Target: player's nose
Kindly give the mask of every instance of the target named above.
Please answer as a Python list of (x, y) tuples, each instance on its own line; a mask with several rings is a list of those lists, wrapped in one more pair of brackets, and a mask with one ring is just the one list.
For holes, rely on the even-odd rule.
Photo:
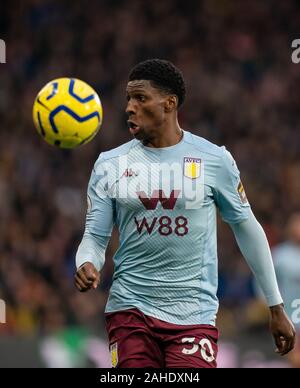
[(136, 113), (136, 107), (135, 107), (133, 102), (130, 100), (127, 102), (126, 113), (129, 117), (134, 114)]

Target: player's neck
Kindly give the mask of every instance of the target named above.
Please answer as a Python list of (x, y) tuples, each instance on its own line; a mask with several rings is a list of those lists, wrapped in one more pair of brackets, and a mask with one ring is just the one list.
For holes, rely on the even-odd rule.
[(159, 148), (169, 147), (175, 145), (181, 141), (183, 136), (183, 131), (180, 127), (178, 122), (176, 119), (176, 122), (172, 125), (164, 126), (161, 131), (158, 131), (156, 136), (151, 139), (147, 140), (149, 141), (144, 141), (143, 144), (148, 147)]

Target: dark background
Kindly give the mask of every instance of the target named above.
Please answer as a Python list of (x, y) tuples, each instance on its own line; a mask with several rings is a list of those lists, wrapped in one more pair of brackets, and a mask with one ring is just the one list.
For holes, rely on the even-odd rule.
[[(75, 291), (73, 284), (74, 258), (84, 227), (87, 182), (94, 162), (101, 151), (110, 149), (130, 140), (124, 113), (126, 80), (130, 68), (140, 60), (155, 57), (171, 60), (182, 70), (187, 84), (187, 100), (179, 114), (180, 126), (219, 145), (226, 145), (237, 161), (248, 198), (257, 217), (264, 227), (272, 248), (285, 239), (285, 227), (288, 217), (299, 209), (300, 185), (300, 143), (299, 88), (300, 66), (291, 62), (291, 42), (300, 30), (300, 5), (298, 1), (218, 0), (194, 1), (142, 1), (136, 0), (78, 1), (31, 0), (27, 1), (0, 1), (0, 38), (6, 42), (7, 52), (6, 64), (0, 64), (0, 296), (7, 304), (7, 323), (0, 325), (0, 366), (32, 365), (63, 366), (107, 366), (108, 360), (103, 323), (103, 312), (113, 268), (111, 258), (117, 246), (117, 237), (113, 238), (107, 253), (107, 263), (103, 272), (100, 290), (83, 295)], [(272, 340), (267, 331), (268, 311), (256, 292), (252, 277), (234, 242), (232, 234), (227, 226), (220, 224), (219, 233), (220, 312), (218, 325), (221, 329), (220, 364), (229, 366), (264, 365), (288, 366), (290, 361), (274, 356)], [(43, 85), (57, 77), (76, 77), (88, 82), (98, 92), (104, 106), (104, 121), (101, 131), (91, 143), (73, 151), (64, 151), (50, 146), (43, 142), (34, 129), (31, 116), (33, 100)]]

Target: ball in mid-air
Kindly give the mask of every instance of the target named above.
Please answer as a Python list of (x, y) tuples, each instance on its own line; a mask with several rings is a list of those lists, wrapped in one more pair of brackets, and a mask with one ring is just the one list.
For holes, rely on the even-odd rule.
[(101, 102), (98, 95), (93, 88), (86, 83), (78, 79), (72, 78), (60, 78), (52, 81), (45, 85), (38, 94), (34, 102), (33, 109), (33, 118), (35, 126), (38, 132), (44, 139), (47, 143), (63, 148), (74, 148), (80, 145), (85, 144), (94, 138), (101, 126), (103, 117), (103, 111)]

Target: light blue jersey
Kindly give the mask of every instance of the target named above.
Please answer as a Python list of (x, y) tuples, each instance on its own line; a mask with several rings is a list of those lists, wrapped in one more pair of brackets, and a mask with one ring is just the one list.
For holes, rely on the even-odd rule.
[(97, 241), (98, 250), (96, 259), (92, 248), (86, 250), (88, 257), (79, 257), (77, 261), (78, 266), (85, 261), (93, 261), (99, 270), (104, 264), (104, 251), (114, 224), (118, 226), (120, 237), (120, 245), (114, 257), (115, 271), (107, 305), (106, 312), (112, 312), (136, 307), (147, 315), (175, 324), (215, 324), (218, 302), (216, 294), (218, 285), (217, 272), (216, 207), (218, 207), (224, 221), (231, 224), (239, 223), (248, 218), (250, 207), (240, 181), (239, 171), (230, 153), (223, 147), (219, 147), (200, 137), (184, 131), (182, 140), (174, 146), (162, 148), (145, 147), (140, 141), (134, 140), (110, 151), (102, 153), (96, 163), (89, 183), (88, 194), (89, 207), (87, 216), (85, 236)]

